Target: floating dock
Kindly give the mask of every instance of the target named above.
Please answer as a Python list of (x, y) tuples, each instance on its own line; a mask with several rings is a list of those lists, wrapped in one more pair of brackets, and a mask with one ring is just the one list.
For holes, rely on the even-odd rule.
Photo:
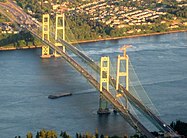
[(56, 99), (62, 97), (71, 96), (73, 94), (71, 93), (56, 93), (58, 94), (49, 95), (48, 98), (51, 99)]

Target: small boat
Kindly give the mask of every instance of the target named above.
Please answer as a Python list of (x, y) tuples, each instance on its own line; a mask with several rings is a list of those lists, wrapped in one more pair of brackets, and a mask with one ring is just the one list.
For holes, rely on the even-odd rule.
[(56, 93), (58, 94), (49, 95), (48, 98), (51, 99), (56, 99), (61, 97), (70, 96), (73, 94), (71, 93)]

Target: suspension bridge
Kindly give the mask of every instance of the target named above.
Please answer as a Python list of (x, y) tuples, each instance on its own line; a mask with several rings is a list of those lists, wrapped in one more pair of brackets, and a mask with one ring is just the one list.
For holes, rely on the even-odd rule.
[[(154, 138), (154, 136), (142, 121), (139, 119), (134, 110), (136, 110), (140, 113), (146, 118), (148, 122), (152, 124), (159, 130), (163, 132), (166, 136), (173, 137), (180, 137), (173, 129), (162, 120), (158, 116), (152, 109), (150, 105), (153, 105), (148, 97), (141, 84), (133, 86), (133, 81), (138, 79), (135, 73), (131, 64), (130, 64), (128, 55), (126, 53), (126, 49), (130, 46), (125, 46), (121, 48), (123, 55), (118, 55), (117, 62), (116, 77), (114, 74), (110, 74), (110, 58), (106, 56), (101, 58), (100, 65), (84, 53), (84, 51), (74, 46), (66, 40), (65, 33), (65, 18), (64, 13), (57, 13), (55, 18), (56, 20), (51, 28), (51, 22), (49, 14), (44, 14), (43, 16), (42, 23), (32, 19), (32, 17), (28, 15), (19, 7), (16, 4), (9, 0), (8, 2), (4, 3), (0, 3), (0, 12), (7, 17), (14, 23), (28, 31), (43, 42), (44, 46), (42, 48), (41, 58), (60, 57), (66, 60), (69, 64), (86, 78), (90, 84), (96, 88), (100, 94), (98, 114), (105, 114), (109, 113), (108, 104), (109, 102), (113, 107), (136, 131), (149, 138)], [(121, 85), (120, 81), (123, 76), (125, 81), (125, 85)], [(69, 55), (70, 52), (76, 55), (76, 59)], [(86, 67), (82, 64), (85, 64), (89, 67)], [(50, 49), (54, 52), (51, 54)], [(53, 28), (54, 32), (50, 30)], [(122, 64), (124, 61), (125, 65)], [(59, 35), (61, 32), (61, 36)]]

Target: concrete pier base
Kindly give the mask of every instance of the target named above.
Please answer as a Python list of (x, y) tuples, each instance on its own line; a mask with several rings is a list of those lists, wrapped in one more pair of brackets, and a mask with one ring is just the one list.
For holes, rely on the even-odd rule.
[(110, 114), (109, 108), (104, 108), (106, 109), (99, 108), (97, 112), (97, 114), (102, 115), (106, 115)]
[(53, 57), (58, 58), (63, 56), (59, 54), (53, 54)]
[(113, 109), (113, 113), (116, 114), (117, 114), (117, 111), (114, 107)]
[(43, 56), (39, 56), (44, 59), (47, 58), (51, 58), (51, 55), (41, 55)]

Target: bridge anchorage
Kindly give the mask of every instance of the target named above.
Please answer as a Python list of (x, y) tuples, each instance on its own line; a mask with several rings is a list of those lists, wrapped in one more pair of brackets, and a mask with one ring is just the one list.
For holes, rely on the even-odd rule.
[[(166, 137), (179, 138), (180, 136), (168, 125), (155, 114), (144, 102), (139, 96), (135, 95), (129, 84), (130, 77), (129, 73), (131, 68), (130, 69), (130, 64), (128, 56), (126, 54), (126, 49), (130, 46), (126, 46), (121, 49), (125, 52), (123, 56), (118, 56), (117, 65), (117, 75), (116, 79), (109, 74), (109, 68), (110, 64), (109, 63), (110, 61), (108, 57), (102, 57), (101, 60), (102, 66), (100, 66), (96, 63), (82, 51), (65, 40), (65, 23), (62, 23), (64, 27), (56, 25), (56, 31), (62, 30), (64, 35), (61, 37), (56, 33), (50, 32), (49, 20), (50, 20), (48, 15), (43, 15), (43, 24), (35, 20), (32, 20), (32, 17), (28, 15), (21, 9), (17, 5), (10, 1), (8, 1), (8, 4), (0, 5), (0, 12), (7, 17), (12, 21), (21, 26), (25, 26), (25, 29), (32, 33), (35, 37), (39, 39), (44, 43), (45, 47), (42, 48), (42, 58), (49, 58), (51, 57), (49, 49), (51, 49), (64, 59), (76, 70), (82, 74), (82, 76), (86, 78), (91, 85), (92, 85), (100, 92), (102, 100), (106, 100), (100, 104), (100, 108), (105, 111), (105, 108), (107, 112), (109, 102), (121, 116), (138, 132), (145, 136), (149, 138), (153, 138), (155, 137), (150, 131), (150, 129), (147, 124), (146, 124), (132, 112), (131, 107), (135, 109), (143, 116), (147, 119), (146, 122), (154, 125), (157, 130), (162, 131)], [(80, 60), (82, 61), (90, 67), (90, 69), (101, 76), (100, 81), (82, 65), (80, 64)], [(67, 52), (65, 52), (65, 47), (68, 51), (70, 51), (80, 59), (79, 61), (69, 56)], [(126, 77), (125, 87), (119, 83), (120, 77)], [(126, 62), (126, 66), (125, 71), (121, 71), (121, 67), (120, 63), (124, 60)], [(10, 14), (6, 14), (3, 11), (9, 10)], [(31, 25), (24, 24), (27, 20)], [(54, 43), (60, 43), (62, 46), (56, 46), (58, 45)], [(113, 92), (110, 87), (114, 89)], [(62, 19), (60, 14), (59, 18)], [(108, 89), (108, 84), (110, 86)], [(140, 90), (138, 89), (139, 94)], [(54, 40), (51, 38), (55, 38)]]

